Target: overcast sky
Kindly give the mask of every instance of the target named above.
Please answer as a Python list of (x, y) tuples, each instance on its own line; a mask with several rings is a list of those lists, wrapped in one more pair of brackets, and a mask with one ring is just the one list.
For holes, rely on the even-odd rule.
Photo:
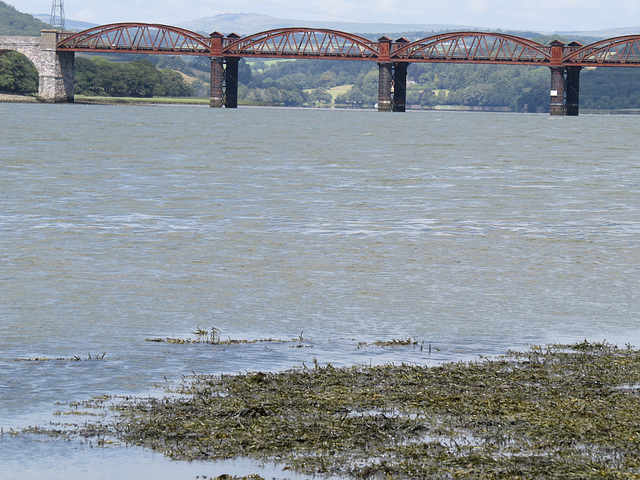
[[(518, 29), (540, 31), (597, 30), (640, 25), (640, 0), (302, 0), (226, 0), (64, 0), (66, 18), (100, 24), (128, 21), (136, 21), (177, 25), (184, 22), (225, 13), (255, 13), (301, 20), (389, 23), (408, 23), (468, 25), (496, 29)], [(25, 13), (50, 13), (52, 0), (3, 0)]]

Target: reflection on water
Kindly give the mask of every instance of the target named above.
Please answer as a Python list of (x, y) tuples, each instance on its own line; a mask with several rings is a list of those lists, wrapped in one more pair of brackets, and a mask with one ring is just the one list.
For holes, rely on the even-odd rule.
[[(528, 344), (591, 339), (640, 345), (637, 321), (640, 254), (634, 242), (640, 232), (640, 156), (636, 150), (637, 117), (552, 118), (548, 116), (427, 112), (387, 115), (363, 111), (177, 108), (52, 105), (4, 105), (0, 111), (3, 133), (0, 151), (0, 425), (5, 431), (44, 421), (69, 402), (100, 394), (143, 394), (193, 371), (211, 373), (285, 369), (314, 361), (339, 365), (406, 361), (429, 364), (501, 353)], [(160, 478), (176, 464), (146, 452), (117, 449), (107, 453), (5, 436), (0, 437), (0, 463), (11, 466), (44, 453), (71, 478), (90, 476), (122, 457)], [(219, 347), (146, 342), (151, 337), (190, 337), (197, 327), (219, 327), (224, 337), (252, 339), (305, 339), (305, 347), (272, 343)], [(358, 342), (413, 337), (433, 346), (431, 355), (420, 349), (358, 348)], [(33, 476), (48, 476), (46, 462), (28, 460)], [(208, 471), (176, 467), (174, 478), (190, 478)], [(14, 361), (37, 357), (64, 359), (38, 362)], [(85, 360), (106, 353), (104, 360)]]

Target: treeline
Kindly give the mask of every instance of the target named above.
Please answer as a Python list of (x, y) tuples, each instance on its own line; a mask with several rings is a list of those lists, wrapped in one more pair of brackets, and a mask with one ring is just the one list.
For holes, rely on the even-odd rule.
[(242, 68), (239, 72), (239, 98), (251, 102), (258, 102), (288, 106), (301, 106), (316, 102), (325, 103), (331, 103), (332, 98), (327, 93), (328, 89), (336, 86), (353, 83), (354, 79), (369, 72), (373, 66), (368, 62), (350, 61), (282, 61), (276, 62), (254, 61), (249, 64), (250, 69), (248, 73), (244, 59), (240, 64)]
[[(413, 63), (408, 67), (407, 104), (411, 108), (471, 107), (523, 112), (549, 112), (550, 70), (546, 67), (434, 64)], [(239, 97), (241, 101), (273, 105), (296, 106), (344, 106), (372, 108), (378, 100), (378, 68), (374, 62), (293, 60), (289, 61), (247, 61), (242, 59), (239, 66)], [(131, 55), (128, 62), (112, 62), (100, 57), (76, 56), (75, 91), (79, 95), (148, 97), (161, 96), (175, 97), (196, 96), (206, 97), (209, 93), (210, 60), (205, 57), (185, 60), (177, 56)], [(640, 71), (636, 68), (604, 68), (584, 69), (581, 74), (580, 109), (608, 110), (640, 109)], [(33, 94), (37, 92), (38, 74), (34, 66), (21, 54), (10, 52), (0, 56), (0, 93)], [(335, 93), (334, 87), (340, 87), (340, 94)]]
[(7, 3), (0, 1), (0, 35), (39, 36), (42, 29), (51, 28), (49, 25), (39, 20), (28, 14), (22, 13)]
[(183, 97), (192, 95), (193, 91), (178, 72), (168, 69), (159, 69), (147, 60), (138, 60), (122, 63), (110, 62), (101, 58), (93, 58), (77, 57), (75, 67), (75, 92), (80, 95), (123, 97)]
[(0, 92), (24, 95), (35, 94), (38, 90), (38, 73), (34, 65), (24, 56), (16, 52), (9, 52), (0, 56)]
[(629, 109), (640, 109), (640, 69), (633, 67), (617, 67), (613, 68), (607, 68), (587, 69), (582, 71), (580, 81), (580, 106), (584, 109), (608, 110)]
[(413, 64), (407, 73), (411, 83), (408, 89), (407, 104), (423, 107), (448, 106), (485, 107), (515, 111), (528, 111), (532, 112), (548, 110), (550, 74), (548, 67), (475, 65), (420, 64)]
[[(144, 98), (157, 97), (185, 97), (194, 95), (193, 88), (185, 82), (181, 74), (172, 69), (159, 69), (147, 60), (135, 60), (131, 62), (111, 62), (99, 57), (94, 58), (76, 57), (74, 70), (75, 94), (91, 96), (134, 97)], [(35, 94), (38, 90), (38, 73), (34, 65), (24, 56), (16, 52), (10, 52), (0, 56), (0, 92), (27, 95)], [(208, 85), (205, 92), (208, 96)]]
[[(414, 64), (409, 65), (407, 76), (407, 104), (427, 108), (439, 106), (461, 106), (498, 108), (516, 111), (548, 111), (550, 74), (547, 67), (518, 67), (483, 65)], [(292, 105), (316, 105), (333, 102), (338, 105), (358, 107), (372, 107), (378, 102), (378, 68), (374, 62), (322, 61), (283, 61), (271, 64), (252, 64), (252, 77), (249, 83), (240, 88), (240, 97), (249, 100), (258, 100), (278, 102), (278, 95), (286, 97)], [(345, 92), (333, 98), (329, 93), (330, 88), (341, 85), (352, 85)]]

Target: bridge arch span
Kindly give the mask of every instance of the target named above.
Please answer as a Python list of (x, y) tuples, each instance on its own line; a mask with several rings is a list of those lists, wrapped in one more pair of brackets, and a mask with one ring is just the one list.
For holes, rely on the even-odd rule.
[(73, 101), (73, 54), (57, 53), (57, 32), (53, 30), (43, 30), (40, 37), (25, 37), (17, 36), (1, 37), (0, 44), (0, 54), (15, 51), (23, 55), (31, 61), (38, 71), (39, 77), (38, 95), (41, 100), (51, 102), (64, 102)]
[(37, 67), (40, 57), (40, 38), (36, 37), (3, 37), (3, 41), (0, 44), (0, 55), (13, 51), (20, 53), (29, 59)]
[(177, 54), (210, 55), (211, 43), (210, 38), (182, 28), (158, 24), (136, 23), (118, 23), (95, 27), (73, 34), (66, 34), (57, 44), (59, 51), (89, 51), (93, 52), (108, 51), (161, 54)]
[[(34, 49), (32, 44), (21, 42), (17, 42), (13, 45), (9, 44), (5, 39), (8, 37), (4, 37), (3, 41), (0, 41), (0, 57), (6, 54), (16, 53), (25, 59), (30, 63), (32, 68), (36, 69), (39, 78), (40, 74), (38, 69), (39, 59), (39, 47), (36, 42), (36, 49)], [(19, 75), (12, 71), (14, 78)]]
[(227, 37), (222, 52), (224, 56), (298, 58), (303, 56), (307, 58), (332, 59), (377, 60), (379, 55), (378, 43), (360, 36), (336, 30), (293, 27), (265, 31), (237, 39)]
[(400, 44), (395, 44), (390, 57), (394, 61), (421, 62), (471, 63), (484, 63), (533, 64), (537, 65), (549, 63), (551, 59), (551, 52), (549, 47), (528, 39), (508, 34), (480, 32), (451, 32), (427, 37), (410, 43)]
[(626, 35), (602, 40), (574, 50), (562, 58), (565, 64), (572, 64), (578, 66), (595, 66), (607, 64), (605, 66), (640, 66), (640, 35)]

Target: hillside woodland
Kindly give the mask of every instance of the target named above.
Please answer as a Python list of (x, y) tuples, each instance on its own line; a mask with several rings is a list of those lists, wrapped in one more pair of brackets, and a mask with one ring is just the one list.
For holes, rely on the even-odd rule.
[(22, 13), (12, 6), (0, 0), (0, 35), (10, 36), (11, 35), (34, 36), (39, 36), (42, 29), (51, 28), (49, 25), (39, 20), (28, 14)]
[[(407, 108), (457, 108), (527, 112), (548, 112), (550, 73), (547, 67), (433, 64), (414, 63), (408, 67)], [(265, 60), (242, 59), (240, 63), (239, 80), (239, 100), (245, 103), (288, 106), (335, 106), (359, 108), (373, 108), (377, 102), (378, 88), (378, 72), (376, 63), (355, 61)], [(76, 94), (89, 96), (140, 97), (208, 97), (210, 66), (208, 58), (155, 55), (106, 55), (102, 57), (77, 54), (76, 59)], [(640, 109), (640, 70), (632, 68), (595, 68), (582, 70), (580, 99), (581, 109), (610, 110)], [(0, 56), (0, 93), (33, 94), (37, 93), (38, 75), (34, 66), (23, 56), (13, 51)], [(48, 25), (0, 1), (0, 35), (36, 35)], [(542, 43), (548, 43), (555, 37), (540, 37), (531, 32), (515, 32)], [(411, 39), (423, 38), (437, 32), (406, 32), (402, 35)], [(594, 39), (588, 38), (575, 39), (559, 38), (563, 42), (577, 41), (590, 44)], [(376, 38), (384, 34), (370, 36)]]

